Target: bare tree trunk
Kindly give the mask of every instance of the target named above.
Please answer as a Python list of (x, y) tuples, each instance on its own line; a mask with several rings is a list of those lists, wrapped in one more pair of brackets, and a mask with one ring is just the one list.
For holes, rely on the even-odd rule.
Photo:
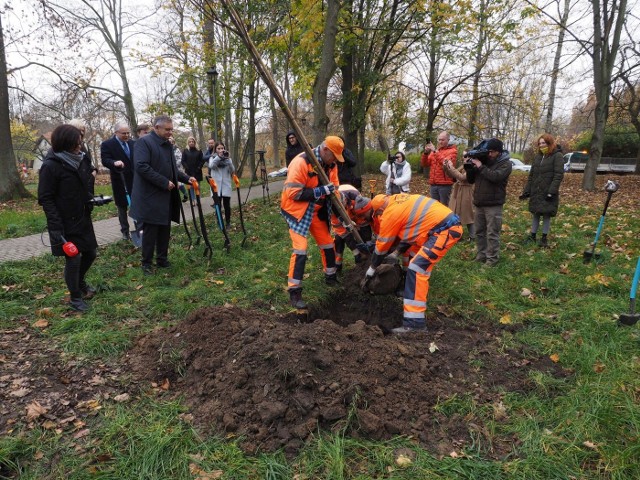
[(593, 24), (594, 28), (592, 60), (594, 73), (594, 85), (596, 100), (594, 130), (590, 146), (589, 158), (586, 164), (583, 179), (582, 188), (587, 191), (593, 191), (595, 187), (595, 180), (598, 166), (601, 160), (604, 140), (604, 132), (607, 120), (611, 90), (612, 73), (619, 47), (621, 33), (625, 18), (627, 0), (620, 0), (619, 5), (614, 2), (609, 11), (608, 0), (601, 4), (599, 0), (591, 0), (593, 12)]
[(559, 74), (559, 69), (563, 46), (564, 39), (568, 18), (570, 7), (570, 0), (564, 0), (564, 7), (562, 16), (559, 27), (557, 46), (554, 60), (553, 69), (551, 73), (551, 80), (549, 92), (548, 105), (545, 127), (545, 131), (549, 133), (553, 133), (553, 116), (556, 92), (556, 87)]
[(329, 122), (326, 106), (328, 93), (328, 86), (331, 79), (336, 68), (335, 57), (334, 59), (337, 33), (338, 15), (340, 8), (340, 3), (336, 0), (327, 0), (327, 4), (325, 20), (325, 26), (323, 34), (323, 44), (320, 63), (320, 67), (314, 82), (313, 91), (314, 120), (313, 125), (313, 143), (317, 145), (323, 141), (326, 135)]
[(477, 125), (479, 117), (479, 87), (480, 77), (484, 63), (483, 54), (486, 38), (486, 29), (487, 17), (485, 12), (486, 8), (485, 0), (481, 0), (479, 14), (480, 15), (479, 36), (475, 51), (475, 72), (473, 76), (472, 96), (468, 127), (468, 147), (472, 147), (476, 143), (478, 138)]
[(270, 108), (272, 115), (272, 136), (273, 158), (273, 164), (276, 169), (279, 169), (281, 166), (281, 162), (279, 154), (279, 144), (280, 140), (278, 110), (276, 107), (275, 100), (273, 94), (274, 93), (270, 93)]
[(24, 198), (30, 196), (23, 184), (18, 173), (16, 164), (11, 135), (8, 87), (6, 58), (5, 51), (4, 36), (0, 16), (0, 200), (4, 201), (19, 197)]

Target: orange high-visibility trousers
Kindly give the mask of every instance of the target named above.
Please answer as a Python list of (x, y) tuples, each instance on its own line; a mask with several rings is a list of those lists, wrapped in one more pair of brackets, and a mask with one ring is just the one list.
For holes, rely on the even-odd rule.
[(426, 243), (422, 246), (411, 260), (406, 273), (405, 287), (403, 296), (404, 316), (403, 325), (412, 328), (424, 328), (426, 307), (428, 295), (430, 277), (433, 266), (443, 258), (451, 247), (460, 240), (463, 230), (462, 226), (457, 225), (428, 237)]
[[(336, 273), (336, 263), (333, 237), (331, 235), (327, 223), (314, 214), (310, 227), (309, 233), (314, 239), (320, 250), (324, 272), (327, 276)], [(308, 239), (304, 236), (297, 233), (290, 229), (289, 232), (292, 243), (292, 255), (291, 253), (288, 275), (288, 289), (300, 288), (301, 286), (306, 264), (307, 257)]]

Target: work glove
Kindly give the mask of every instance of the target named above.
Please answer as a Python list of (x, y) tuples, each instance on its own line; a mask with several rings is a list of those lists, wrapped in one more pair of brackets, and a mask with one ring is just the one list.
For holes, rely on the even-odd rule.
[(555, 195), (549, 193), (549, 194), (546, 195), (545, 200), (550, 202), (554, 200)]
[(520, 201), (521, 200), (525, 200), (530, 197), (530, 194), (528, 193), (524, 193), (522, 194), (518, 197)]
[(362, 255), (362, 254), (358, 252), (354, 254), (354, 260), (356, 264), (357, 264), (361, 263), (364, 259), (364, 255)]
[(357, 243), (356, 248), (365, 255), (369, 255), (372, 254), (375, 248), (375, 243), (371, 241), (369, 241), (364, 243), (358, 244)]
[(324, 196), (329, 195), (335, 191), (335, 186), (332, 184), (327, 184), (329, 185), (325, 185), (317, 187), (313, 189), (314, 198), (319, 199), (323, 197)]
[(389, 264), (394, 265), (392, 264), (397, 264), (399, 258), (398, 253), (394, 251), (390, 254), (384, 258), (383, 263), (385, 264)]
[(368, 284), (373, 277), (375, 273), (375, 269), (374, 268), (370, 266), (367, 270), (363, 279), (360, 284), (361, 289), (365, 292), (369, 292)]

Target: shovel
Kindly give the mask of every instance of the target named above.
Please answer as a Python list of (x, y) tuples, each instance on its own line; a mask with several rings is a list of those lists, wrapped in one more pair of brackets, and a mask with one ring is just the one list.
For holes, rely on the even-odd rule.
[(216, 213), (217, 221), (219, 229), (221, 230), (225, 238), (224, 248), (225, 248), (228, 254), (230, 250), (230, 240), (227, 233), (222, 216), (220, 205), (220, 199), (218, 193), (217, 185), (214, 179), (207, 175), (206, 179), (212, 189), (214, 202), (214, 206)]
[(586, 264), (590, 262), (594, 258), (598, 259), (601, 255), (595, 253), (596, 246), (600, 236), (604, 223), (606, 213), (611, 198), (613, 194), (619, 189), (619, 185), (616, 181), (608, 180), (604, 188), (608, 195), (605, 203), (603, 212), (600, 219), (597, 229), (596, 234), (594, 241), (590, 250), (588, 249), (583, 252), (583, 262)]
[(192, 187), (194, 189), (198, 211), (201, 230), (202, 237), (205, 243), (205, 249), (203, 255), (208, 257), (210, 259), (212, 255), (212, 247), (209, 240), (204, 219), (204, 215), (202, 210), (200, 194), (200, 189), (197, 180), (193, 180)]
[(632, 285), (630, 295), (630, 314), (621, 314), (619, 317), (619, 323), (625, 325), (632, 326), (640, 320), (640, 313), (635, 313), (635, 299), (639, 281), (640, 279), (640, 258), (639, 256), (637, 263), (634, 276), (632, 281)]
[(247, 234), (244, 223), (243, 218), (242, 204), (241, 199), (240, 186), (240, 182), (237, 176), (233, 173), (233, 180), (236, 187), (238, 202), (239, 214), (241, 226), (243, 234), (243, 239), (241, 243), (241, 248), (244, 247), (247, 238)]
[[(133, 244), (136, 248), (140, 248), (142, 245), (142, 232), (138, 225), (136, 220), (133, 218), (134, 226), (134, 230), (131, 234), (131, 240)], [(124, 188), (127, 201), (129, 209), (131, 206), (131, 201), (130, 194), (127, 187), (124, 174), (120, 169), (119, 174)]]
[[(193, 202), (191, 199), (191, 194), (190, 192), (192, 187), (191, 184), (185, 184), (185, 186), (189, 194), (189, 201), (194, 229), (197, 235), (197, 240), (196, 238), (195, 246), (199, 244), (202, 237), (197, 225), (196, 217)], [(194, 200), (195, 198), (195, 192), (194, 194)]]

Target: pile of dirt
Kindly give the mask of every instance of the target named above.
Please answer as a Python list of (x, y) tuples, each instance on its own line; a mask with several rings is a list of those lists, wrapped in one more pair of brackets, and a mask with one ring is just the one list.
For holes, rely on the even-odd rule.
[[(501, 402), (502, 392), (525, 391), (531, 388), (530, 375), (532, 369), (548, 371), (553, 375), (563, 374), (550, 360), (505, 348), (500, 327), (488, 323), (443, 317), (428, 321), (428, 332), (399, 337), (386, 334), (389, 328), (397, 325), (402, 305), (388, 297), (372, 308), (365, 307), (371, 299), (343, 290), (334, 305), (343, 315), (339, 318), (319, 318), (309, 323), (295, 323), (293, 315), (280, 316), (228, 307), (220, 307), (198, 310), (176, 326), (141, 337), (128, 356), (129, 367), (136, 377), (169, 385), (168, 393), (184, 398), (198, 427), (204, 431), (241, 436), (246, 451), (271, 451), (282, 447), (292, 455), (320, 428), (329, 430), (344, 429), (352, 435), (384, 440), (397, 435), (412, 436), (433, 453), (445, 455), (471, 442), (471, 434), (483, 437), (489, 435), (478, 412), (494, 412), (489, 416), (500, 423), (509, 417)], [(493, 437), (486, 444), (491, 446), (486, 455), (498, 458), (508, 454), (517, 439)]]

